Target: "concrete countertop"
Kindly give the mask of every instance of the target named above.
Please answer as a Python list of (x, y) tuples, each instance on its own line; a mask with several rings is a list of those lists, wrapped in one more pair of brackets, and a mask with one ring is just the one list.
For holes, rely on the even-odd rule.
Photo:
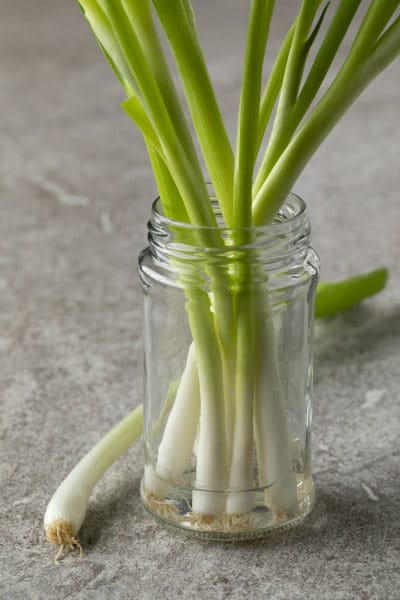
[[(123, 94), (95, 44), (74, 2), (55, 0), (2, 0), (0, 16), (0, 599), (200, 598), (311, 599), (397, 599), (400, 592), (400, 201), (398, 185), (400, 158), (400, 60), (380, 77), (338, 127), (302, 176), (296, 190), (310, 204), (315, 246), (321, 257), (323, 279), (335, 279), (383, 264), (390, 268), (391, 278), (387, 291), (356, 309), (318, 324), (316, 338), (313, 456), (317, 495), (316, 509), (303, 525), (276, 537), (253, 543), (231, 544), (199, 541), (162, 527), (143, 511), (138, 494), (143, 460), (139, 443), (109, 471), (95, 490), (81, 535), (84, 559), (69, 554), (58, 568), (53, 562), (54, 551), (43, 538), (42, 519), (46, 503), (60, 481), (95, 441), (142, 399), (141, 293), (135, 271), (137, 254), (145, 242), (145, 226), (155, 189), (141, 139), (119, 107)], [(196, 0), (199, 26), (231, 134), (234, 130), (246, 5), (245, 0)], [(273, 44), (290, 22), (292, 3), (279, 3)]]

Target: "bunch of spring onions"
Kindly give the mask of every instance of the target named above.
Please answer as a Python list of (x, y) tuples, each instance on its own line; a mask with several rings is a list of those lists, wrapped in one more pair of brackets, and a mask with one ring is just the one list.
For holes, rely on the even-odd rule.
[[(283, 40), (272, 67), (264, 81), (263, 66), (274, 9), (274, 0), (250, 0), (249, 13), (238, 118), (236, 145), (232, 148), (209, 76), (196, 29), (195, 16), (189, 0), (78, 0), (84, 15), (127, 96), (121, 106), (142, 132), (160, 195), (164, 215), (176, 221), (214, 228), (218, 225), (205, 181), (212, 183), (225, 226), (239, 230), (267, 224), (273, 220), (307, 163), (342, 116), (372, 80), (400, 54), (400, 0), (338, 0), (333, 7), (318, 0), (302, 0), (298, 13)], [(187, 398), (200, 383), (200, 409), (204, 414), (219, 414), (225, 410), (223, 420), (225, 447), (218, 446), (218, 455), (212, 455), (218, 424), (200, 418), (197, 455), (197, 479), (205, 489), (249, 489), (250, 457), (243, 455), (235, 441), (259, 436), (252, 429), (253, 399), (232, 404), (233, 415), (226, 413), (226, 403), (205, 396), (204, 387), (210, 388), (213, 379), (219, 389), (238, 371), (243, 379), (243, 368), (236, 369), (247, 343), (246, 328), (258, 310), (250, 310), (241, 323), (232, 324), (232, 298), (219, 298), (223, 311), (218, 309), (218, 299), (213, 299), (215, 306), (201, 326), (204, 335), (199, 335), (199, 314), (190, 317), (193, 342), (159, 450), (157, 472), (161, 478), (165, 471), (177, 479), (186, 467), (184, 456), (191, 452), (198, 427), (193, 427), (193, 435), (181, 435), (187, 446), (179, 457), (169, 441), (183, 425)], [(77, 532), (83, 520), (88, 496), (97, 479), (119, 454), (141, 433), (141, 415), (137, 411), (119, 426), (78, 465), (56, 493), (46, 511), (45, 524), (49, 539), (67, 547), (75, 544)], [(346, 307), (383, 287), (387, 273), (383, 270), (334, 286), (324, 283), (317, 296), (317, 317)], [(246, 494), (231, 495), (230, 505), (221, 505), (219, 496), (204, 493), (193, 497), (193, 511), (207, 515), (220, 512), (238, 514), (249, 510)], [(160, 39), (160, 29), (166, 37), (179, 74), (191, 122), (182, 106)], [(349, 34), (357, 14), (363, 12), (350, 49), (337, 73), (332, 77), (330, 68), (345, 36)], [(281, 473), (287, 470), (288, 441), (283, 434), (273, 460), (267, 469)], [(276, 502), (291, 512), (294, 501), (293, 482), (290, 478), (279, 487)], [(275, 411), (279, 422), (273, 426), (285, 432), (285, 416), (277, 393)], [(162, 497), (163, 491), (149, 476), (147, 484), (153, 494)], [(272, 331), (266, 333), (266, 350), (274, 343)], [(253, 427), (264, 429), (262, 410)], [(206, 353), (217, 358), (213, 367), (203, 358)], [(234, 382), (244, 392), (248, 379)], [(329, 74), (329, 82), (324, 93), (319, 90)], [(193, 140), (191, 124), (197, 136), (197, 145)], [(201, 166), (203, 160), (208, 171), (205, 175)], [(72, 514), (68, 503), (72, 492)], [(259, 448), (260, 466), (264, 462)]]

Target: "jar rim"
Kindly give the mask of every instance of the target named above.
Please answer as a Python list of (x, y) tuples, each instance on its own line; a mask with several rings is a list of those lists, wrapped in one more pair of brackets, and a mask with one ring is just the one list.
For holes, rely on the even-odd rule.
[[(305, 202), (297, 193), (290, 192), (272, 222), (267, 224), (248, 227), (229, 227), (224, 224), (220, 226), (194, 225), (190, 223), (179, 221), (166, 216), (162, 213), (162, 206), (161, 197), (159, 196), (153, 201), (152, 208), (152, 213), (158, 223), (167, 227), (176, 228), (188, 231), (216, 231), (223, 232), (228, 234), (237, 231), (265, 232), (267, 231), (277, 233), (289, 225), (294, 226), (303, 220), (307, 213), (307, 207)], [(217, 217), (222, 216), (216, 196), (210, 195), (211, 202), (215, 208), (214, 211)], [(288, 214), (283, 213), (286, 207)]]

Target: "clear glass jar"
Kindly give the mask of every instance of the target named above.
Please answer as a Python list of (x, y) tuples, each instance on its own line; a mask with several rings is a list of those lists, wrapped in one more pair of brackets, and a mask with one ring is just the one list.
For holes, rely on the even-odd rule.
[(145, 468), (141, 492), (145, 507), (162, 521), (206, 538), (228, 540), (261, 537), (278, 528), (291, 526), (301, 521), (311, 509), (314, 496), (310, 452), (312, 405), (312, 347), (315, 294), (319, 267), (318, 258), (310, 246), (310, 226), (304, 202), (297, 196), (291, 195), (272, 224), (262, 227), (241, 230), (197, 227), (173, 221), (163, 216), (160, 201), (155, 201), (149, 225), (149, 245), (139, 256), (139, 270), (144, 296), (145, 397), (144, 404), (144, 436)]

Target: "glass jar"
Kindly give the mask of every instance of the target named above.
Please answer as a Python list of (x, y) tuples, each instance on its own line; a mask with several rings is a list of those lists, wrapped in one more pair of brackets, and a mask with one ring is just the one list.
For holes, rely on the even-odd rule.
[(160, 520), (206, 538), (228, 540), (262, 537), (274, 529), (295, 525), (307, 515), (313, 504), (314, 490), (311, 472), (312, 354), (314, 303), (319, 264), (317, 256), (310, 246), (310, 226), (304, 201), (291, 194), (271, 225), (241, 230), (192, 226), (163, 217), (160, 200), (154, 203), (149, 228), (149, 245), (139, 256), (139, 271), (144, 297), (144, 341), (145, 361), (144, 440), (145, 468), (141, 490), (144, 506)]

